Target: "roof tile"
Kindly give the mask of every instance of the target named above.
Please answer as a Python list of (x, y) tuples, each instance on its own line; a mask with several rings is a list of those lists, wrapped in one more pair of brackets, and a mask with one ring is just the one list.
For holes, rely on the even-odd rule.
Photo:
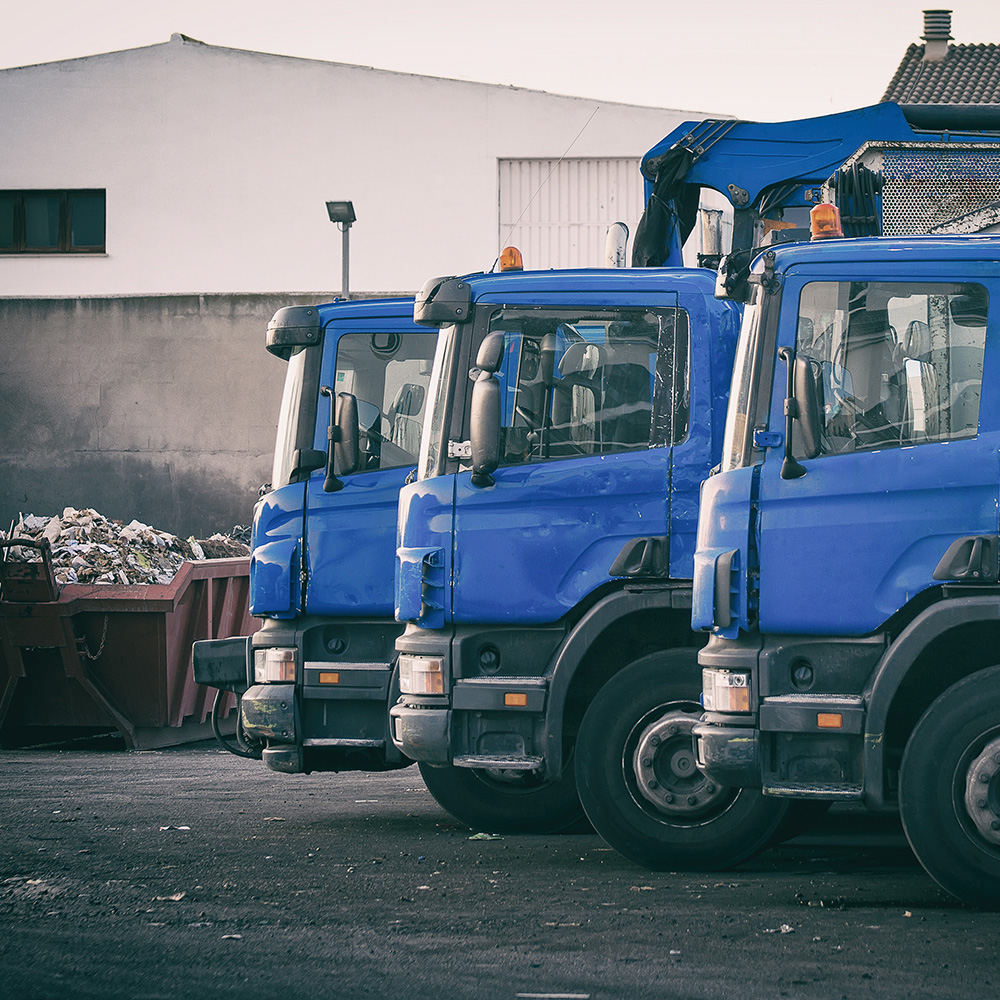
[(945, 58), (939, 62), (927, 63), (923, 62), (924, 46), (912, 43), (907, 50), (881, 100), (902, 103), (1000, 104), (1000, 44), (973, 44), (949, 45)]

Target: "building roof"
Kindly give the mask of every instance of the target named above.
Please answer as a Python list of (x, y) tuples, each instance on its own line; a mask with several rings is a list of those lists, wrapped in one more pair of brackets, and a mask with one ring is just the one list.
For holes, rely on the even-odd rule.
[(415, 81), (477, 89), (483, 92), (517, 92), (527, 95), (597, 104), (604, 108), (611, 106), (726, 119), (733, 117), (729, 112), (719, 113), (699, 110), (663, 108), (658, 105), (640, 105), (561, 94), (514, 85), (489, 83), (468, 79), (434, 76), (357, 64), (346, 63), (215, 45), (175, 31), (166, 42), (22, 66), (0, 68), (0, 78), (7, 74), (22, 74), (28, 71), (46, 71), (59, 67), (117, 61), (132, 57), (153, 57), (171, 48), (181, 48), (190, 53), (198, 52), (211, 56), (253, 59), (261, 63), (305, 64), (337, 70), (377, 75), (403, 83)]
[(925, 57), (926, 44), (913, 44), (909, 46), (905, 55), (881, 100), (907, 104), (1000, 104), (1000, 44), (949, 44), (945, 56), (939, 61), (928, 61)]

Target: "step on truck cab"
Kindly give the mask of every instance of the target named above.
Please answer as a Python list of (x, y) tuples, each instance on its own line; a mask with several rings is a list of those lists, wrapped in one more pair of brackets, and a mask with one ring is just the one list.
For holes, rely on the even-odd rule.
[(974, 905), (1000, 907), (1000, 424), (1000, 235), (832, 240), (774, 248), (755, 260), (737, 356), (720, 471), (703, 485), (695, 569), (693, 623), (712, 635), (699, 657), (703, 673), (705, 719), (695, 728), (700, 763), (712, 780), (761, 789), (771, 799), (857, 800), (876, 810), (899, 808), (907, 837), (921, 863), (944, 888)]
[(476, 829), (556, 832), (579, 827), (583, 813), (614, 848), (651, 867), (700, 866), (716, 824), (768, 839), (784, 815), (786, 804), (704, 780), (694, 766), (692, 727), (700, 715), (696, 636), (689, 624), (698, 487), (720, 456), (722, 423), (740, 308), (714, 298), (714, 272), (695, 269), (606, 269), (469, 275), (429, 281), (417, 298), (416, 319), (441, 326), (417, 481), (401, 490), (397, 617), (407, 625), (399, 640), (400, 698), (391, 710), (393, 740), (401, 753), (418, 760), (426, 785), (441, 805)]
[(194, 656), (196, 680), (240, 693), (239, 753), (261, 757), (271, 769), (293, 773), (326, 770), (385, 770), (413, 763), (398, 752), (387, 734), (388, 705), (395, 700), (394, 641), (401, 628), (393, 619), (397, 497), (402, 484), (415, 470), (437, 331), (414, 325), (412, 297), (287, 307), (278, 311), (268, 327), (266, 348), (288, 364), (278, 423), (272, 478), (255, 506), (251, 545), (250, 610), (263, 624), (253, 636), (195, 643)]

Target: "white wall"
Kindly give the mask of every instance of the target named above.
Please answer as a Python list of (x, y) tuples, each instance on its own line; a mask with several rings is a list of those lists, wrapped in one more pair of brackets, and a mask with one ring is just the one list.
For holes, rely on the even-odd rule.
[(432, 275), (490, 268), (497, 253), (497, 165), (500, 158), (639, 157), (680, 122), (706, 114), (606, 103), (570, 97), (207, 46), (175, 35), (169, 43), (61, 62), (0, 71), (0, 189), (103, 188), (107, 191), (107, 255), (97, 256), (0, 256), (0, 296), (51, 296), (339, 290), (341, 234), (326, 216), (325, 200), (351, 198), (359, 219), (351, 231), (351, 291), (413, 291)]

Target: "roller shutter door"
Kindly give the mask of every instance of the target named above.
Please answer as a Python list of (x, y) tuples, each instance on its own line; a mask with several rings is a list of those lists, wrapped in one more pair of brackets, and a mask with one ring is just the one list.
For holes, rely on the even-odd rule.
[(498, 249), (512, 243), (522, 251), (526, 268), (603, 266), (607, 226), (617, 221), (625, 222), (633, 236), (644, 205), (642, 178), (638, 159), (628, 158), (581, 159), (521, 159), (499, 160), (499, 220)]

